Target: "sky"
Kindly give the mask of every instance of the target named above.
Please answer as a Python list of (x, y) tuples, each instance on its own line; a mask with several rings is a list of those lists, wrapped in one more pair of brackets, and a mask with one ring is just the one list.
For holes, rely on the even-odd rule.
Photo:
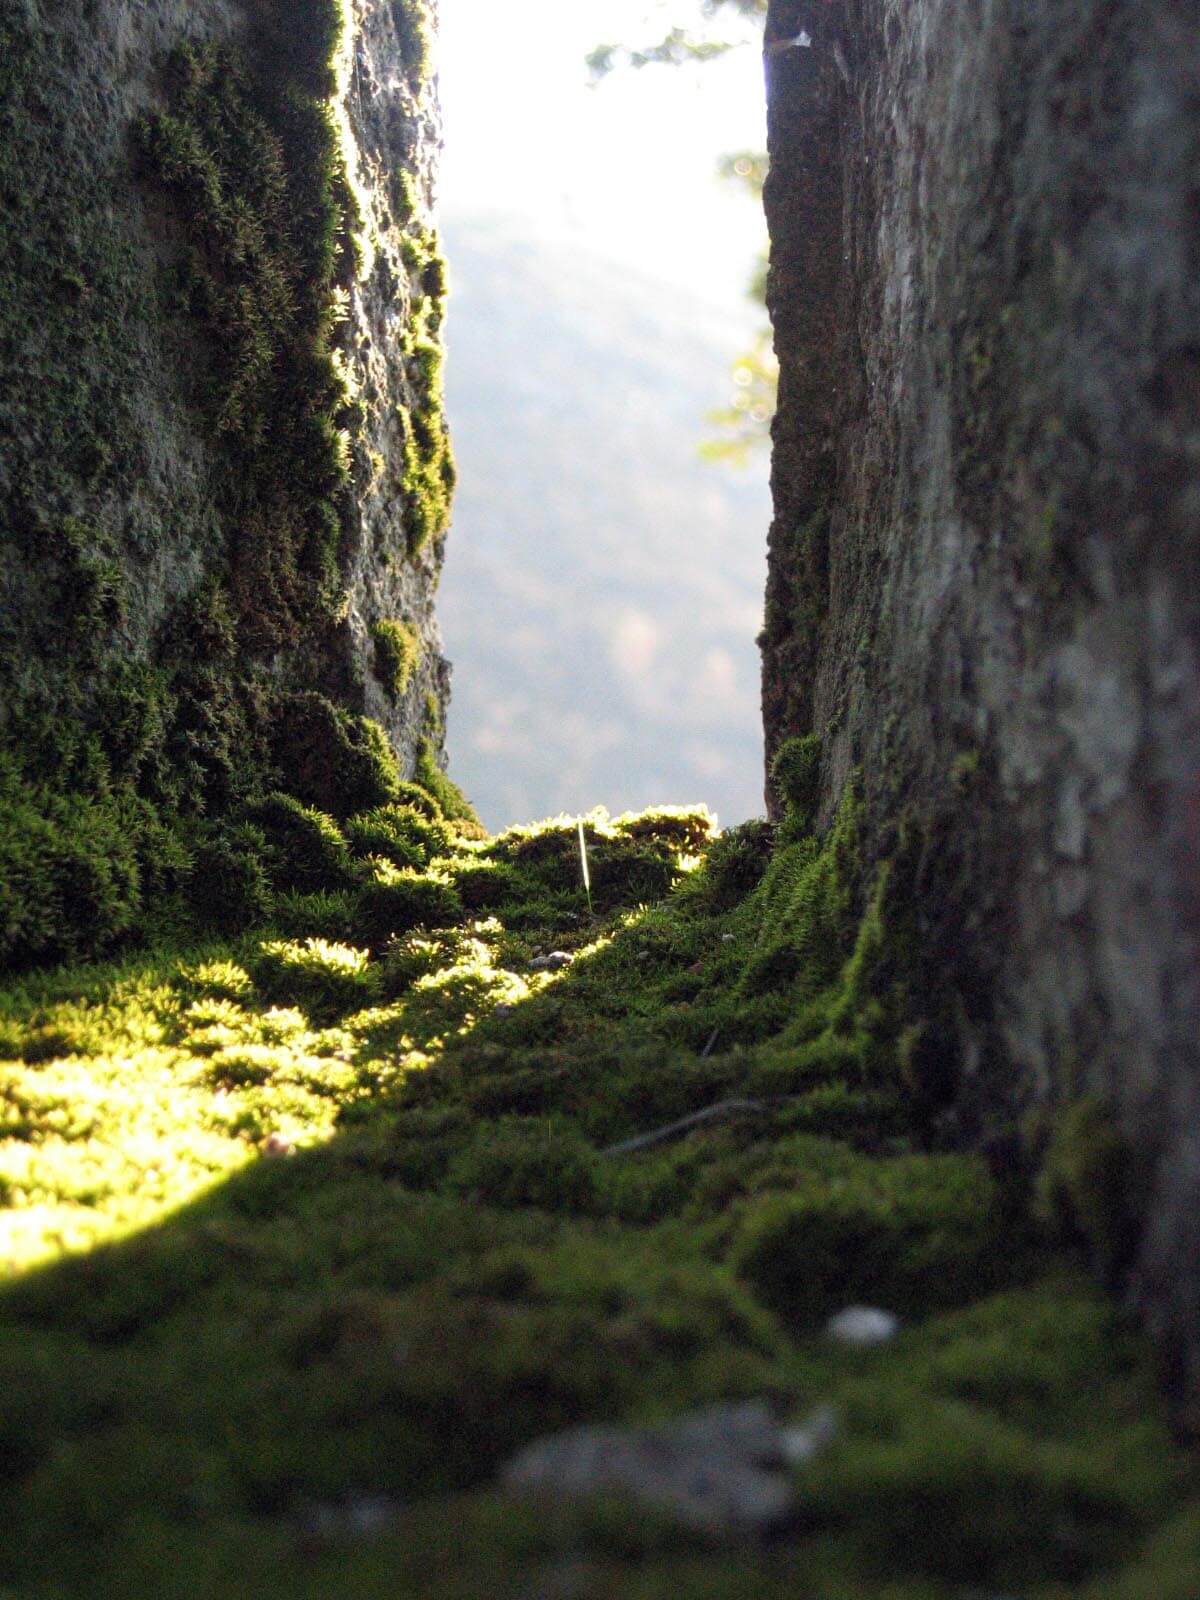
[(450, 212), (485, 208), (528, 217), (535, 227), (730, 303), (740, 296), (764, 226), (754, 204), (714, 176), (722, 153), (766, 144), (761, 57), (753, 43), (702, 65), (617, 72), (593, 88), (583, 61), (596, 44), (651, 42), (698, 10), (695, 0), (656, 4), (641, 0), (442, 0), (439, 75), (446, 127), (441, 203)]
[(446, 133), (438, 209), (449, 261), (448, 406), (460, 481), (439, 602), (446, 652), (456, 667), (448, 730), (451, 769), (491, 827), (602, 803), (614, 812), (660, 802), (708, 801), (727, 824), (762, 810), (757, 647), (769, 512), (765, 453), (745, 472), (699, 462), (707, 412), (728, 402), (730, 366), (763, 320), (745, 293), (765, 231), (758, 203), (715, 176), (720, 156), (765, 142), (760, 53), (755, 43), (702, 66), (624, 71), (591, 88), (584, 57), (598, 43), (650, 43), (681, 17), (681, 7), (629, 0), (443, 0), (439, 69)]

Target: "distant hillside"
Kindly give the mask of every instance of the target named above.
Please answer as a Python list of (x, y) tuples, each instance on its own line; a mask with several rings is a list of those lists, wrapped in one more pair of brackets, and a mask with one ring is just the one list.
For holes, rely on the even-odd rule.
[(747, 336), (754, 310), (734, 304), (725, 313), (647, 275), (639, 277), (556, 241), (530, 240), (522, 223), (494, 216), (458, 215), (442, 219), (451, 276), (448, 399), (461, 483), (439, 603), (447, 653), (456, 665), (449, 735), (452, 768), (490, 825), (605, 802), (613, 811), (663, 800), (706, 799), (727, 823), (761, 811), (758, 656), (768, 499), (765, 462), (742, 472), (706, 464), (697, 456), (707, 413), (727, 392), (729, 362)]

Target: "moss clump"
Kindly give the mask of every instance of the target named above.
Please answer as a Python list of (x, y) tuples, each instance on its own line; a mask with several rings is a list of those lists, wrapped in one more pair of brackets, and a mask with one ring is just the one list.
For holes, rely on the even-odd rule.
[(752, 820), (720, 835), (706, 856), (704, 878), (706, 897), (713, 910), (719, 912), (728, 911), (745, 899), (760, 883), (770, 863), (774, 834), (773, 826), (762, 821)]
[(437, 763), (430, 743), (425, 739), (419, 749), (415, 778), (418, 786), (433, 800), (442, 816), (463, 831), (481, 838), (485, 834), (474, 808), (461, 790)]
[(422, 650), (420, 635), (415, 626), (392, 619), (382, 619), (372, 626), (371, 633), (374, 649), (373, 665), (376, 676), (393, 698), (398, 699), (404, 695), (421, 660)]
[(594, 1204), (596, 1182), (592, 1153), (577, 1131), (512, 1117), (483, 1128), (452, 1162), (446, 1180), (449, 1189), (488, 1205), (510, 1208), (532, 1207), (555, 1212), (591, 1212)]
[(373, 950), (381, 950), (392, 937), (418, 927), (436, 928), (451, 925), (460, 920), (463, 908), (451, 884), (430, 876), (398, 869), (384, 872), (360, 891), (356, 912), (356, 924)]
[(1109, 1109), (1094, 1096), (1085, 1096), (1063, 1108), (1058, 1115), (1039, 1178), (1039, 1201), (1044, 1218), (1061, 1234), (1084, 1244), (1097, 1271), (1110, 1283), (1117, 1284), (1130, 1263), (1137, 1239), (1137, 1175), (1130, 1146), (1118, 1129)]
[(406, 500), (404, 520), (409, 555), (415, 557), (428, 543), (444, 534), (449, 524), (450, 507), (456, 480), (456, 471), (450, 448), (444, 416), (433, 404), (434, 385), (440, 385), (440, 370), (433, 361), (433, 352), (440, 359), (440, 348), (428, 344), (424, 349), (425, 358), (419, 370), (419, 380), (423, 387), (424, 407), (420, 412), (398, 411)]
[(815, 824), (819, 795), (821, 741), (816, 735), (786, 740), (776, 753), (771, 766), (771, 781), (777, 795), (785, 807), (794, 828), (799, 832), (810, 831)]
[(227, 934), (234, 934), (263, 921), (272, 909), (274, 900), (266, 867), (267, 845), (265, 833), (251, 823), (230, 823), (211, 830), (196, 848), (194, 870), (188, 884), (189, 901), (201, 928)]
[(429, 76), (432, 63), (432, 25), (423, 0), (392, 0), (391, 10), (399, 41), (401, 58), (406, 76), (420, 84)]
[(279, 706), (275, 735), (275, 756), (290, 791), (305, 804), (336, 818), (344, 818), (392, 802), (398, 794), (400, 781), (395, 756), (382, 728), (370, 719), (343, 710), (318, 693), (309, 691), (286, 697)]
[(969, 1158), (923, 1156), (852, 1163), (831, 1182), (825, 1172), (806, 1182), (802, 1173), (794, 1191), (772, 1196), (749, 1211), (741, 1224), (734, 1256), (738, 1269), (765, 1303), (796, 1328), (812, 1327), (846, 1304), (881, 1303), (904, 1315), (967, 1303), (984, 1295), (993, 1285), (1005, 1247), (995, 1186), (982, 1164)]
[(262, 944), (257, 955), (251, 959), (248, 970), (257, 989), (271, 1004), (299, 1005), (314, 1020), (324, 1023), (369, 1004), (378, 992), (378, 973), (369, 965), (367, 952), (312, 936), (302, 941), (270, 941)]
[(345, 838), (331, 817), (277, 790), (252, 810), (253, 820), (262, 828), (269, 848), (268, 862), (277, 886), (304, 893), (335, 891), (348, 885), (352, 877), (350, 852)]
[[(436, 235), (419, 229), (402, 237), (401, 251), (419, 311), (406, 370), (413, 396), (410, 406), (397, 408), (397, 423), (405, 500), (404, 520), (409, 555), (415, 558), (429, 542), (441, 539), (448, 527), (456, 474), (445, 415), (443, 370), (444, 353), (440, 339), (447, 286), (445, 270)], [(400, 200), (403, 207), (411, 210), (411, 195)]]
[(28, 789), (18, 778), (11, 764), (0, 761), (0, 965), (19, 966), (66, 959), (111, 948), (133, 929), (140, 903), (137, 815), (111, 797), (71, 797)]
[(389, 805), (356, 817), (347, 826), (347, 836), (356, 855), (360, 857), (378, 857), (400, 868), (424, 868), (437, 856), (449, 851), (451, 840), (449, 828), (409, 806)]

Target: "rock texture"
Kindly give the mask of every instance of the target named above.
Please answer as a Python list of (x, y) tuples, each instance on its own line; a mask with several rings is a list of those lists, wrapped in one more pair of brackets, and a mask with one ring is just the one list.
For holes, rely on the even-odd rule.
[(641, 1502), (695, 1530), (711, 1534), (767, 1534), (788, 1524), (797, 1503), (791, 1473), (820, 1455), (837, 1435), (837, 1419), (829, 1407), (820, 1407), (805, 1423), (782, 1423), (763, 1400), (717, 1404), (652, 1428), (582, 1427), (533, 1442), (505, 1467), (500, 1480), (511, 1491), (563, 1498), (579, 1498), (606, 1494)]
[(925, 955), (952, 979), (940, 1001), (960, 1067), (957, 1115), (969, 1134), (1008, 1114), (1096, 1097), (1111, 1109), (1127, 1149), (1133, 1235), (1105, 1263), (1129, 1285), (1160, 1340), (1168, 1373), (1181, 1393), (1200, 1394), (1200, 947), (1200, 586), (1200, 31), (1180, 0), (771, 0), (767, 41), (809, 36), (810, 45), (769, 53), (771, 302), (782, 369), (764, 668), (768, 750), (793, 733), (822, 737), (822, 814), (859, 769), (873, 856), (886, 857), (903, 825), (927, 842), (917, 877)]
[[(270, 744), (277, 696), (303, 688), (382, 724), (408, 774), (423, 747), (440, 763), (448, 676), (433, 608), (452, 473), (439, 400), (443, 281), (430, 215), (440, 125), (427, 48), (436, 13), (426, 0), (314, 0), (299, 11), (276, 0), (8, 0), (0, 17), (0, 121), (5, 218), (0, 228), (0, 340), (9, 381), (0, 400), (0, 738), (37, 784), (79, 789), (81, 747), (104, 748), (81, 781), (193, 789), (198, 779), (179, 752), (203, 747), (205, 771)], [(373, 629), (385, 619), (410, 630), (413, 662), (401, 683), (381, 669)], [(128, 760), (109, 748), (114, 721), (147, 721)], [(197, 662), (211, 672), (209, 687), (195, 683)]]

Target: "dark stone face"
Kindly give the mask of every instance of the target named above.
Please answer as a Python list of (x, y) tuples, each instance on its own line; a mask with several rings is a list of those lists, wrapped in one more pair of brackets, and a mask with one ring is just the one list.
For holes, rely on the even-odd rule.
[(882, 13), (851, 0), (775, 0), (768, 39), (810, 35), (812, 45), (767, 55), (772, 172), (765, 196), (773, 239), (770, 299), (781, 365), (763, 674), (768, 755), (788, 735), (814, 733), (823, 740), (822, 813), (828, 818), (849, 771), (860, 768), (878, 854), (898, 821), (915, 818), (940, 845), (923, 891), (930, 958), (964, 997), (958, 1024), (963, 1132), (1094, 1092), (1110, 1105), (1136, 1156), (1139, 1239), (1131, 1280), (1185, 1390), (1198, 1390), (1200, 1091), (1196, 1068), (1200, 709), (1198, 556), (1200, 493), (1200, 37), (1180, 6), (1073, 0), (961, 4), (930, 0)]

